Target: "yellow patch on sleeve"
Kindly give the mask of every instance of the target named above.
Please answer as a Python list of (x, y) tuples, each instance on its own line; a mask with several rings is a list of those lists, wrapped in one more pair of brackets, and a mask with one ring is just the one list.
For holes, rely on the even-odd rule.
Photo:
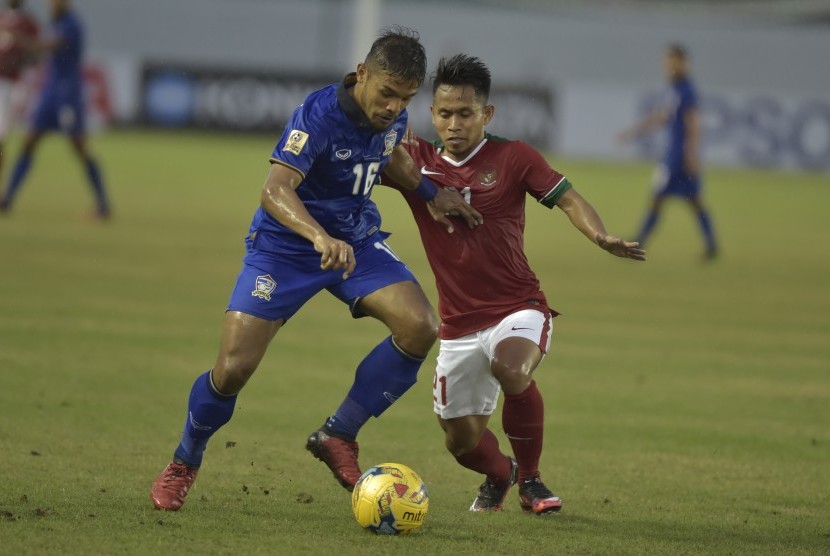
[(307, 133), (295, 129), (290, 132), (283, 151), (287, 151), (295, 155), (299, 155), (303, 149), (309, 137)]

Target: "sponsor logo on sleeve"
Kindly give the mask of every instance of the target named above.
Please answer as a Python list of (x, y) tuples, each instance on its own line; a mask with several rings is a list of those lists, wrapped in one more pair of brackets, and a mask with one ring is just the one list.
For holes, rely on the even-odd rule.
[(295, 155), (299, 155), (303, 149), (309, 137), (308, 133), (298, 130), (293, 130), (289, 133), (289, 137), (282, 151), (287, 151)]
[(267, 275), (261, 275), (256, 277), (255, 288), (252, 292), (252, 296), (258, 297), (266, 301), (271, 301), (271, 294), (275, 289), (277, 284), (270, 275), (266, 274)]
[(383, 152), (383, 156), (387, 156), (391, 155), (395, 147), (398, 135), (398, 132), (395, 130), (390, 130), (385, 136), (384, 140), (384, 144), (385, 148)]

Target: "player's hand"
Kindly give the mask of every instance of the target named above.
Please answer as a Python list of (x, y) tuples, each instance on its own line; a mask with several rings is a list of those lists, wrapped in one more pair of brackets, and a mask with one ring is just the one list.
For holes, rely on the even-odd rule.
[(646, 251), (639, 248), (639, 243), (625, 241), (618, 237), (610, 235), (597, 234), (596, 239), (597, 244), (603, 249), (616, 256), (641, 261), (646, 261)]
[(417, 137), (416, 133), (410, 128), (408, 126), (401, 140), (401, 144), (416, 145), (418, 144)]
[(464, 219), (469, 228), (472, 229), (483, 223), (483, 216), (476, 210), (470, 206), (456, 190), (439, 188), (437, 194), (428, 204), (430, 212), (435, 220), (445, 225), (450, 234), (455, 230), (452, 223), (447, 216), (459, 216)]
[(315, 250), (321, 254), (321, 261), (320, 266), (322, 270), (335, 270), (344, 269), (343, 280), (347, 279), (353, 271), (356, 265), (355, 257), (352, 246), (344, 241), (335, 239), (329, 236), (319, 236), (313, 243)]

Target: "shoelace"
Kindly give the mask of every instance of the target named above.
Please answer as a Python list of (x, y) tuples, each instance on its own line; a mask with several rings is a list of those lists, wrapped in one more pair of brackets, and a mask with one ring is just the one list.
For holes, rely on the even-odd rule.
[(358, 466), (357, 448), (353, 445), (350, 446), (345, 440), (343, 445), (339, 442), (333, 443), (332, 450), (336, 455), (338, 459), (342, 456), (344, 456), (350, 461), (348, 462), (355, 465), (353, 466)]
[(485, 481), (480, 488), (479, 498), (487, 500), (489, 502), (499, 502), (503, 493), (504, 487), (500, 488), (495, 485), (489, 481)]
[(192, 471), (183, 465), (177, 465), (169, 467), (165, 474), (163, 479), (165, 483), (173, 482), (180, 478), (192, 476)]
[(537, 478), (523, 483), (521, 489), (523, 494), (526, 494), (533, 498), (552, 498), (556, 496)]

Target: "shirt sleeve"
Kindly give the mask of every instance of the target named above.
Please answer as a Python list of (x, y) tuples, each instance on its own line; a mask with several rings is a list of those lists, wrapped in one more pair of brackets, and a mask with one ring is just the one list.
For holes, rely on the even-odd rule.
[(525, 167), (525, 172), (523, 182), (529, 194), (535, 198), (543, 205), (549, 208), (553, 208), (564, 193), (573, 187), (567, 178), (549, 165), (542, 155), (525, 143), (517, 142), (516, 163), (521, 167)]
[(299, 172), (304, 178), (307, 174), (317, 157), (324, 152), (328, 144), (328, 136), (324, 131), (320, 116), (314, 113), (304, 104), (297, 108), (288, 123), (270, 158), (271, 162), (285, 165)]
[[(397, 144), (403, 147), (412, 158), (416, 165), (416, 166), (420, 165), (420, 155), (419, 150), (425, 142), (425, 140), (413, 134), (414, 143), (408, 142), (403, 142), (403, 138), (406, 131), (405, 129), (404, 132), (398, 139)], [(390, 177), (384, 171), (381, 176), (380, 180), (380, 184), (397, 190), (405, 194), (414, 192), (406, 189)]]

